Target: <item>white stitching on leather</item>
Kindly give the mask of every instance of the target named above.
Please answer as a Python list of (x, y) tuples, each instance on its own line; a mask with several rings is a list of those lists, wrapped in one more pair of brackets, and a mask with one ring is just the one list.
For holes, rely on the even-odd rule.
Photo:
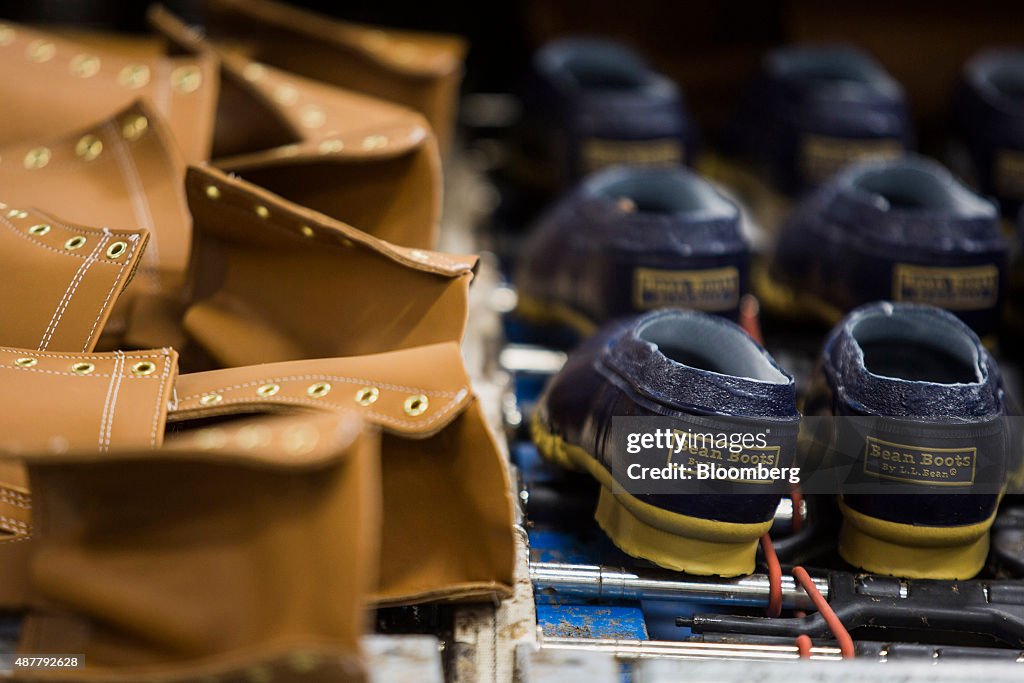
[(157, 72), (156, 85), (156, 91), (153, 98), (157, 110), (163, 117), (168, 118), (170, 115), (170, 78), (172, 65), (166, 59), (162, 59), (157, 64), (154, 70)]
[[(60, 255), (85, 260), (88, 256), (69, 251), (60, 250), (34, 238), (26, 232), (21, 230), (2, 215), (0, 215), (0, 223), (11, 230), (17, 235), (41, 248), (48, 250)], [(82, 230), (71, 229), (72, 232), (85, 235), (95, 235), (97, 231), (92, 231), (86, 232)], [(46, 216), (46, 221), (52, 223), (57, 222)], [(112, 265), (118, 265), (113, 262), (108, 262)]]
[(218, 388), (212, 388), (203, 392), (182, 397), (180, 401), (186, 401), (210, 393), (216, 393), (236, 390), (268, 383), (276, 383), (292, 381), (328, 381), (364, 385), (371, 385), (380, 388), (409, 393), (421, 393), (429, 395), (446, 397), (455, 396), (458, 392), (434, 390), (377, 382), (371, 379), (321, 374), (308, 374), (265, 378), (260, 380)]
[[(420, 272), (443, 276), (454, 279), (462, 276), (471, 270), (470, 265), (465, 263), (449, 261), (441, 265), (460, 266), (459, 270), (453, 272), (439, 267), (430, 268), (431, 263), (414, 259), (394, 248), (387, 241), (380, 240), (384, 244), (376, 245), (354, 239), (343, 231), (322, 221), (317, 221), (320, 226), (336, 233), (394, 262)], [(260, 223), (271, 227), (294, 238), (296, 242), (308, 242), (308, 240), (293, 229), (281, 224), (271, 219)], [(251, 211), (242, 206), (226, 201), (223, 205), (243, 215), (250, 220), (252, 216)], [(274, 207), (278, 210), (287, 211), (297, 222), (303, 219), (292, 210), (281, 207)], [(239, 194), (243, 191), (228, 186), (221, 186), (230, 194)], [(357, 231), (359, 229), (343, 224)]]
[[(111, 377), (112, 373), (100, 373), (94, 372), (87, 375), (82, 375), (72, 372), (63, 372), (39, 369), (35, 368), (27, 368), (15, 366), (4, 366), (0, 365), (0, 370), (6, 369), (24, 372), (33, 372), (53, 375), (64, 376), (80, 377), (84, 379), (93, 378), (104, 378)], [(159, 379), (154, 376), (133, 376), (127, 379), (134, 380), (152, 380)]]
[(95, 333), (101, 318), (117, 287), (124, 269), (131, 261), (138, 245), (141, 243), (141, 239), (134, 239), (128, 253), (122, 261), (121, 266), (117, 274), (113, 279), (111, 286), (105, 298), (100, 307), (87, 335), (82, 351), (86, 352)]
[(14, 543), (27, 541), (31, 540), (30, 532), (22, 534), (17, 532), (9, 532), (10, 536), (9, 538), (4, 538), (0, 537), (0, 544), (9, 543)]
[(0, 483), (0, 495), (5, 495), (13, 498), (25, 503), (29, 503), (31, 500), (31, 494), (23, 492)]
[[(43, 352), (33, 352), (33, 355), (39, 354), (41, 357), (72, 360), (98, 360), (100, 361), (111, 360), (111, 353), (81, 354), (69, 354), (58, 352), (41, 351)], [(8, 347), (0, 347), (0, 353), (7, 353), (14, 355), (22, 356), (26, 353), (24, 349)], [(131, 353), (130, 357), (143, 359), (154, 358), (163, 358), (164, 354), (143, 354)]]
[(160, 284), (158, 242), (155, 227), (155, 222), (145, 194), (144, 186), (126, 143), (120, 136), (112, 120), (106, 124), (112, 131), (112, 146), (123, 176), (130, 189), (133, 212), (139, 225), (144, 226), (150, 229), (150, 237), (149, 244), (143, 258), (152, 264), (152, 268), (144, 271), (147, 276), (152, 278), (155, 283)]
[(111, 437), (112, 425), (116, 408), (117, 399), (120, 389), (125, 361), (125, 356), (123, 352), (117, 351), (113, 375), (108, 390), (101, 419), (99, 442), (100, 453), (109, 451)]
[(31, 504), (21, 499), (12, 497), (8, 497), (4, 490), (0, 489), (0, 503), (2, 503), (10, 506), (27, 510), (31, 510)]
[(88, 257), (79, 267), (64, 293), (45, 331), (37, 350), (43, 351), (47, 348), (71, 301), (89, 269), (97, 261), (98, 255), (110, 239), (111, 233), (104, 227), (102, 236)]
[(28, 534), (30, 529), (29, 524), (1, 515), (0, 516), (0, 528), (5, 528), (10, 532), (16, 534)]
[[(180, 175), (180, 171), (175, 167), (170, 150), (177, 149), (177, 143), (167, 131), (164, 125), (152, 125), (150, 130), (160, 149), (160, 157), (166, 168), (165, 174), (174, 177)], [(193, 240), (192, 217), (187, 202), (176, 201), (177, 215), (181, 222), (180, 225), (187, 226), (184, 233), (187, 242)], [(170, 122), (173, 117), (171, 110), (177, 100), (172, 97), (170, 105), (164, 115), (164, 120)], [(157, 228), (155, 224), (150, 226), (151, 232), (155, 232)], [(198, 69), (198, 62), (195, 63)]]
[[(244, 397), (236, 399), (228, 399), (217, 404), (218, 408), (222, 406), (244, 404), (275, 403), (279, 404), (283, 403), (312, 406), (322, 409), (327, 405), (342, 411), (360, 414), (367, 412), (377, 421), (399, 427), (416, 428), (428, 427), (441, 420), (450, 412), (457, 407), (465, 395), (457, 395), (440, 410), (434, 413), (428, 418), (419, 421), (405, 420), (380, 413), (368, 408), (362, 408), (354, 405), (350, 407), (342, 407), (337, 404), (326, 404), (321, 400), (274, 396), (262, 400), (257, 397)], [(183, 412), (194, 409), (185, 408), (178, 412)]]
[(152, 428), (150, 442), (152, 447), (156, 448), (156, 438), (159, 420), (158, 420), (161, 410), (161, 399), (163, 395), (164, 387), (170, 374), (171, 364), (170, 355), (165, 349), (163, 353), (164, 359), (164, 368), (160, 380), (160, 384), (156, 393), (156, 402), (153, 411)]

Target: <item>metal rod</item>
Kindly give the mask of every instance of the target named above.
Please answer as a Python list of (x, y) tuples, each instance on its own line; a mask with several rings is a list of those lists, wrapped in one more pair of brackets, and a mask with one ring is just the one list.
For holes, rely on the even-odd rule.
[[(769, 595), (769, 580), (765, 574), (757, 574), (734, 578), (707, 578), (693, 577), (662, 570), (639, 570), (635, 571), (605, 566), (539, 562), (530, 564), (530, 577), (537, 594), (554, 593), (561, 597), (613, 600), (619, 599), (636, 600), (645, 599), (705, 602), (723, 605), (759, 607), (767, 606)], [(813, 602), (791, 576), (784, 576), (782, 583), (782, 600), (784, 608), (801, 609), (813, 609)], [(827, 599), (829, 582), (824, 578), (813, 578), (818, 589)]]
[[(609, 653), (621, 659), (671, 658), (676, 659), (733, 659), (763, 661), (786, 661), (799, 659), (799, 649), (794, 645), (745, 644), (612, 639), (586, 639), (566, 637), (545, 637), (540, 640), (541, 649), (577, 651), (593, 651)], [(839, 648), (812, 646), (810, 653), (811, 659), (822, 660), (842, 660)]]

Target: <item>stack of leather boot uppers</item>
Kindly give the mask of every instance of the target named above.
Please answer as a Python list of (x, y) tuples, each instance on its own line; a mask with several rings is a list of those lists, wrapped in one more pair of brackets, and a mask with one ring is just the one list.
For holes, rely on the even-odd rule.
[(446, 601), (495, 601), (512, 593), (513, 511), (507, 469), (468, 379), (460, 348), (477, 258), (436, 252), (441, 201), (441, 158), (450, 130), (464, 47), (458, 39), (384, 30), (317, 17), (263, 0), (208, 2), (209, 25), (202, 35), (159, 8), (149, 14), (167, 52), (140, 53), (103, 38), (72, 39), (28, 26), (0, 24), (0, 268), (4, 301), (0, 315), (0, 611), (22, 615), (18, 654), (73, 653), (85, 656), (83, 669), (18, 673), (22, 680), (321, 681), (365, 680), (359, 645), (371, 607)]

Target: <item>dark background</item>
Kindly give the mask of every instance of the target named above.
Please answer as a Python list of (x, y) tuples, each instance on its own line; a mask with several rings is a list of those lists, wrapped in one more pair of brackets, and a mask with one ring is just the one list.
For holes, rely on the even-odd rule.
[[(346, 19), (409, 28), (450, 32), (466, 36), (471, 44), (464, 87), (467, 92), (506, 92), (515, 90), (532, 50), (546, 39), (570, 32), (608, 35), (632, 44), (682, 85), (703, 132), (712, 136), (732, 107), (740, 88), (748, 81), (765, 49), (792, 42), (848, 41), (860, 45), (875, 55), (906, 88), (920, 133), (921, 148), (939, 154), (947, 122), (949, 99), (964, 61), (981, 47), (1024, 42), (1024, 1), (969, 0), (947, 4), (922, 0), (804, 0), (748, 2), (727, 1), (661, 2), (650, 0), (537, 0), (464, 3), (448, 1), (370, 0), (339, 2), (296, 0), (292, 3)], [(146, 1), (38, 0), (27, 2), (0, 0), (0, 16), (23, 22), (62, 23), (144, 33)], [(167, 0), (164, 4), (193, 23), (202, 23), (201, 0)]]

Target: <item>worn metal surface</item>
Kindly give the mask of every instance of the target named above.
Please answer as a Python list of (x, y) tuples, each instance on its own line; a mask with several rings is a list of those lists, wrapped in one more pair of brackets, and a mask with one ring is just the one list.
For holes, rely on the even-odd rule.
[(362, 643), (369, 673), (370, 683), (444, 683), (444, 675), (441, 656), (441, 643), (436, 637), (423, 635), (371, 635), (363, 638)]
[(583, 651), (548, 649), (539, 649), (535, 646), (521, 645), (516, 652), (516, 665), (514, 683), (621, 683), (620, 663), (611, 653), (596, 651)]
[[(615, 567), (547, 562), (532, 562), (530, 568), (530, 574), (537, 590), (549, 596), (556, 595), (564, 599), (617, 600), (671, 599), (714, 603), (718, 605), (764, 607), (768, 605), (769, 583), (768, 575), (760, 574), (727, 579), (692, 577), (675, 572), (653, 569), (628, 569)], [(782, 582), (783, 608), (812, 609), (814, 604), (792, 576), (784, 576)], [(824, 596), (828, 596), (828, 579), (814, 578), (815, 585)]]
[[(590, 639), (546, 637), (540, 642), (543, 649), (578, 651), (595, 651), (609, 653), (621, 660), (635, 660), (664, 658), (694, 660), (724, 658), (741, 662), (797, 661), (800, 656), (795, 645), (779, 645), (736, 643), (688, 642), (644, 640), (610, 639)], [(838, 661), (842, 658), (838, 648), (818, 646), (811, 649), (811, 659)]]
[(915, 681), (941, 683), (975, 683), (981, 679), (989, 683), (1018, 683), (1022, 680), (1021, 668), (1013, 664), (986, 663), (982, 669), (978, 664), (946, 663), (941, 665), (889, 662), (880, 667), (876, 661), (849, 661), (838, 665), (826, 662), (762, 663), (755, 667), (731, 662), (686, 662), (662, 660), (645, 660), (636, 666), (633, 673), (633, 683), (677, 683), (682, 680), (691, 683), (791, 683), (795, 680), (805, 683), (910, 683)]
[(515, 650), (521, 644), (534, 644), (536, 640), (536, 615), (528, 569), (526, 531), (517, 526), (516, 543), (516, 556), (517, 562), (513, 597), (497, 605), (470, 605), (456, 609), (449, 673), (450, 683), (506, 683), (511, 680), (515, 669)]

